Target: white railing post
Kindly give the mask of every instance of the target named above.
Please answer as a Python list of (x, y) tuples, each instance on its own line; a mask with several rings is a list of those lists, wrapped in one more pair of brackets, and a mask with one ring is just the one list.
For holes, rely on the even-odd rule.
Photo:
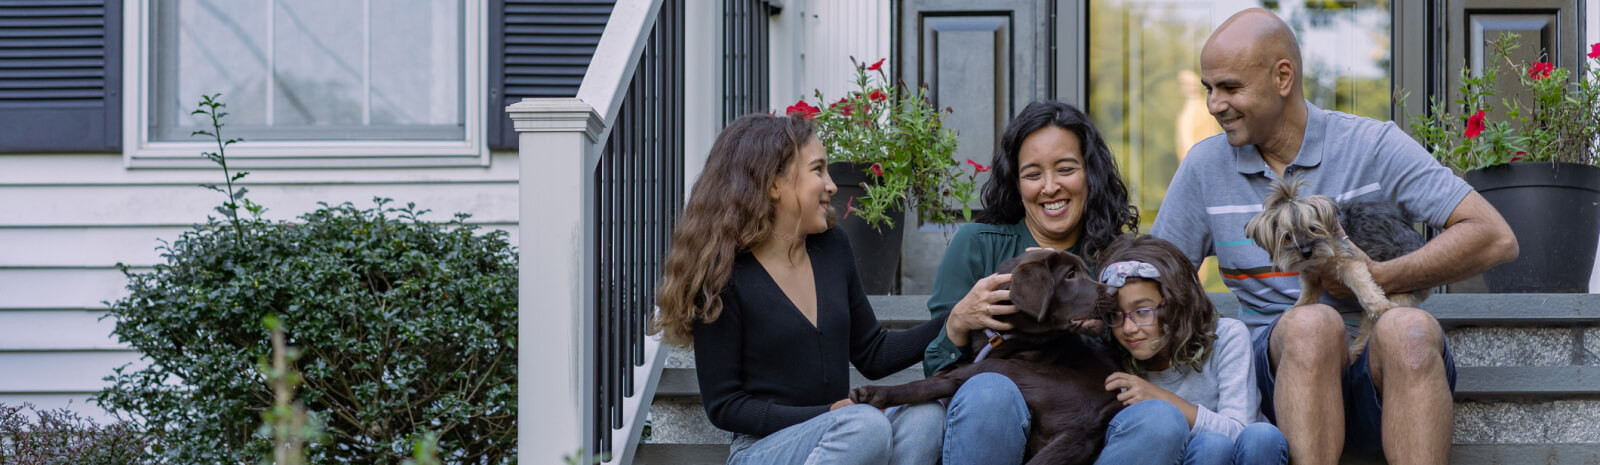
[(562, 456), (584, 450), (580, 463), (591, 463), (594, 425), (593, 381), (588, 375), (594, 368), (595, 293), (593, 288), (594, 262), (594, 174), (606, 122), (593, 107), (576, 98), (527, 99), (506, 108), (519, 135), (520, 181), (519, 232), (520, 246), (518, 339), (518, 465), (544, 465), (561, 463)]
[(654, 25), (663, 0), (617, 0), (575, 98), (525, 99), (506, 108), (519, 135), (519, 235), (520, 243), (518, 349), (518, 465), (543, 465), (561, 463), (562, 456), (582, 452), (578, 463), (594, 463), (595, 425), (595, 329), (596, 325), (594, 179), (597, 163)]

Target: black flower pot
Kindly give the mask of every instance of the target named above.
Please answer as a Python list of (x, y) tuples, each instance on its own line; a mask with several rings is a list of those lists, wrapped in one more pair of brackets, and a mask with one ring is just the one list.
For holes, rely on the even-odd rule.
[(1518, 162), (1470, 171), (1463, 176), (1508, 222), (1518, 240), (1520, 253), (1517, 259), (1486, 271), (1484, 277), (1488, 291), (1498, 293), (1585, 293), (1593, 270), (1597, 239), (1600, 235), (1600, 168), (1580, 164), (1540, 162)]
[(865, 290), (869, 295), (885, 295), (897, 293), (899, 288), (899, 269), (904, 233), (905, 212), (899, 208), (884, 213), (894, 222), (893, 226), (882, 224), (876, 229), (869, 225), (856, 214), (848, 212), (847, 206), (852, 200), (867, 195), (862, 183), (873, 182), (870, 174), (866, 174), (869, 164), (838, 162), (829, 164), (828, 173), (839, 189), (830, 202), (838, 215), (844, 217), (836, 223), (847, 235), (856, 258), (857, 270)]

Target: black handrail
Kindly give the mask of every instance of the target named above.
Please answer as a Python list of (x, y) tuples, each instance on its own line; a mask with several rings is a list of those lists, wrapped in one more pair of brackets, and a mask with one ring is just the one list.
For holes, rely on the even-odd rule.
[(724, 49), (723, 86), (723, 125), (744, 114), (769, 111), (769, 18), (774, 11), (767, 0), (723, 0), (723, 44)]
[(613, 432), (623, 427), (623, 399), (633, 395), (633, 371), (644, 364), (644, 335), (646, 322), (652, 311), (662, 260), (684, 198), (684, 0), (665, 0), (595, 171), (596, 271), (597, 312), (596, 317), (595, 412), (595, 444), (590, 445), (597, 455), (610, 454)]

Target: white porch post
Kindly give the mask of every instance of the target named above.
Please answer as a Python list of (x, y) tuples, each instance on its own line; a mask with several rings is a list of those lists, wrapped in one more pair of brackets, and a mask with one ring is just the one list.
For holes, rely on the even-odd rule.
[(519, 135), (520, 179), (519, 233), (520, 243), (518, 347), (518, 465), (544, 465), (560, 463), (563, 455), (585, 449), (580, 463), (589, 463), (594, 439), (593, 386), (587, 373), (594, 367), (594, 263), (589, 251), (594, 250), (593, 203), (593, 175), (605, 122), (592, 106), (577, 98), (527, 99), (506, 108)]

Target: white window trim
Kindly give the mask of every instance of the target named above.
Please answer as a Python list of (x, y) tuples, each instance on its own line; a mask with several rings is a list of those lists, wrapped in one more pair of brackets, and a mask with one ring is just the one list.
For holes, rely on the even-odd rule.
[[(229, 166), (243, 168), (345, 168), (489, 166), (490, 156), (486, 141), (485, 119), (487, 99), (484, 89), (486, 73), (487, 15), (484, 2), (468, 0), (464, 2), (463, 56), (465, 69), (463, 73), (465, 140), (454, 141), (244, 141), (228, 146), (227, 153)], [(200, 153), (217, 149), (214, 141), (155, 142), (149, 141), (149, 47), (150, 43), (149, 0), (124, 0), (123, 93), (124, 97), (122, 125), (124, 166), (130, 168), (214, 168), (214, 164)]]

